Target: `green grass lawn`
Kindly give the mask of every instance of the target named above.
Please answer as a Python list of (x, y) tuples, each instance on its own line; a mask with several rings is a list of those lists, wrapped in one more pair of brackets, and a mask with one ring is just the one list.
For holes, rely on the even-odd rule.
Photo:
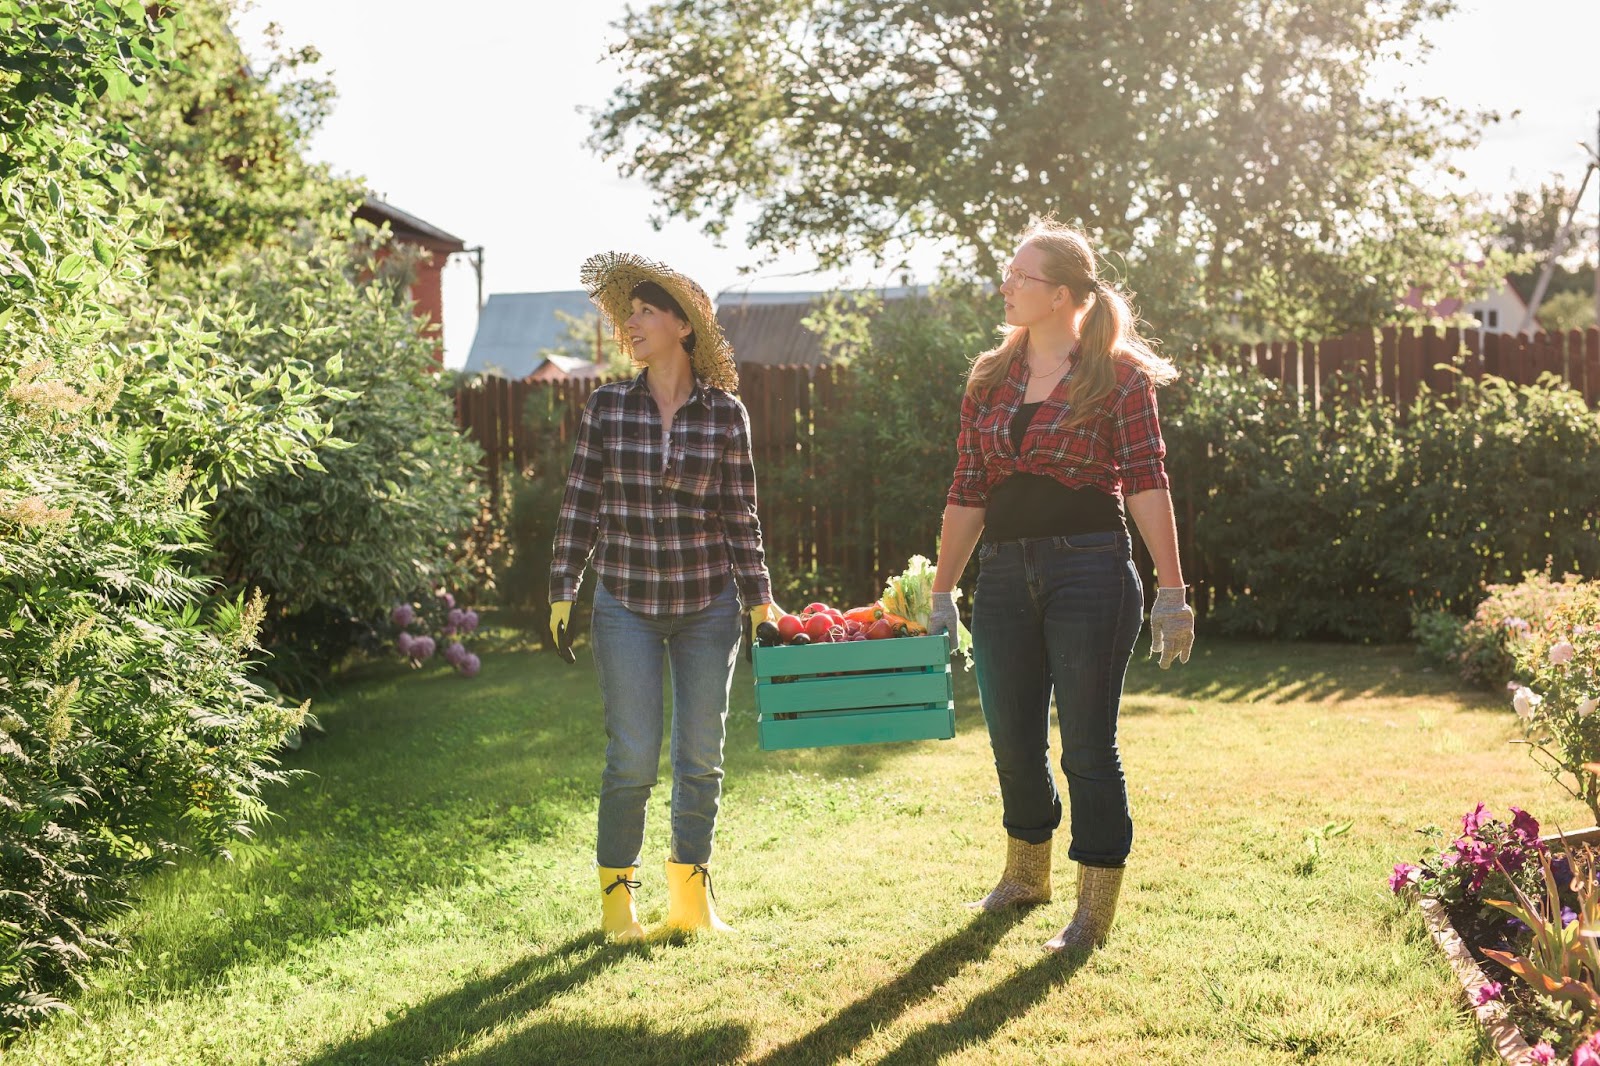
[[(1548, 823), (1585, 824), (1585, 813), (1507, 742), (1516, 732), (1505, 700), (1462, 692), (1401, 649), (1227, 643), (1203, 638), (1192, 663), (1165, 673), (1138, 661), (1123, 709), (1122, 739), (1136, 822), (1136, 843), (1112, 942), (1085, 962), (1040, 951), (1071, 914), (1071, 867), (1058, 849), (1056, 902), (1023, 915), (976, 916), (961, 905), (989, 889), (1005, 853), (993, 769), (970, 675), (959, 674), (955, 741), (766, 754), (757, 750), (750, 678), (741, 666), (729, 728), (726, 787), (714, 866), (720, 913), (737, 928), (733, 936), (629, 947), (601, 943), (592, 847), (603, 738), (593, 666), (581, 645), (578, 666), (514, 649), (486, 656), (479, 679), (385, 666), (356, 670), (316, 708), (329, 733), (289, 759), (308, 775), (271, 798), (279, 818), (225, 865), (190, 861), (151, 883), (142, 905), (122, 923), (132, 945), (62, 1017), (0, 1055), (11, 1063), (620, 1063), (1411, 1063), (1493, 1062), (1416, 913), (1395, 903), (1384, 882), (1392, 862), (1418, 852), (1417, 826), (1454, 824), (1473, 803), (1526, 806)], [(639, 902), (646, 925), (662, 918), (667, 788), (652, 800)], [(1311, 849), (1309, 833), (1345, 820), (1353, 827)]]

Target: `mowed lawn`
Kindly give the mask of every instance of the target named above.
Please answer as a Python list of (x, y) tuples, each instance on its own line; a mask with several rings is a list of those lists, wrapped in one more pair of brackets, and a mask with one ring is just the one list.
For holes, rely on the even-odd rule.
[[(740, 666), (729, 729), (726, 790), (713, 868), (719, 908), (735, 935), (626, 947), (600, 941), (592, 845), (604, 737), (592, 664), (581, 644), (576, 668), (546, 654), (509, 650), (486, 655), (478, 680), (384, 665), (355, 670), (316, 708), (329, 733), (289, 758), (308, 774), (271, 798), (280, 816), (228, 864), (189, 861), (149, 885), (144, 903), (121, 923), (132, 946), (64, 1016), (3, 1053), (6, 1066), (40, 1063), (764, 1063), (1457, 1063), (1494, 1061), (1416, 915), (1387, 893), (1391, 863), (1417, 855), (1420, 825), (1452, 826), (1473, 803), (1526, 806), (1547, 823), (1585, 824), (1585, 813), (1511, 744), (1515, 719), (1501, 698), (1463, 692), (1402, 649), (1222, 642), (1202, 634), (1193, 662), (1166, 673), (1137, 660), (1121, 724), (1137, 837), (1113, 940), (1089, 958), (1055, 958), (1039, 948), (1070, 916), (1073, 873), (1060, 838), (1054, 903), (1027, 913), (980, 917), (961, 905), (988, 890), (1004, 858), (997, 789), (971, 676), (958, 672), (958, 736), (954, 741), (765, 754), (757, 749), (749, 674)], [(639, 898), (646, 925), (663, 917), (668, 788), (653, 798)]]

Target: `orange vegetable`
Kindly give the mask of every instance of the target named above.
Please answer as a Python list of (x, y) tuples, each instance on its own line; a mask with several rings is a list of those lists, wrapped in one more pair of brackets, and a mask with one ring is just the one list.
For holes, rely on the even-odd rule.
[(853, 608), (844, 612), (844, 618), (848, 621), (856, 621), (865, 627), (885, 616), (885, 611), (880, 601), (867, 606)]

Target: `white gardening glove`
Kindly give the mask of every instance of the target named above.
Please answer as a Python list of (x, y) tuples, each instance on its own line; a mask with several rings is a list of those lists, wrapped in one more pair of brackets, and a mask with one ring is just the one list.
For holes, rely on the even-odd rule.
[(953, 592), (933, 592), (932, 597), (932, 604), (929, 615), (928, 628), (929, 635), (946, 634), (953, 652), (958, 645), (959, 639), (959, 620)]
[(1175, 658), (1181, 663), (1188, 663), (1194, 639), (1194, 613), (1186, 603), (1186, 590), (1184, 586), (1172, 587), (1159, 587), (1150, 615), (1152, 633), (1151, 644), (1151, 655), (1159, 655), (1161, 669), (1168, 669)]

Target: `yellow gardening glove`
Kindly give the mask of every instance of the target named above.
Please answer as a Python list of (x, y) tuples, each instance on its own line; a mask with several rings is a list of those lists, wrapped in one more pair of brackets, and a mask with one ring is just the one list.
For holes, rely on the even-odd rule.
[(555, 600), (550, 606), (550, 640), (554, 640), (558, 648), (566, 642), (562, 630), (570, 631), (573, 626), (573, 602), (569, 600)]
[(747, 662), (753, 662), (753, 649), (756, 642), (756, 629), (765, 622), (772, 621), (775, 625), (778, 618), (784, 613), (774, 602), (751, 606), (746, 613), (747, 617), (744, 636), (745, 640)]

